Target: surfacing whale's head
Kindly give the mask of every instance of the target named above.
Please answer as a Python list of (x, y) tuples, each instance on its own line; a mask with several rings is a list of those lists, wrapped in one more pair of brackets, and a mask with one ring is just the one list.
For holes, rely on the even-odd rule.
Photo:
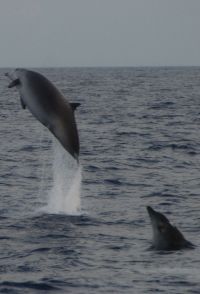
[(151, 221), (153, 232), (153, 246), (155, 249), (162, 250), (174, 250), (191, 247), (193, 245), (188, 241), (186, 240), (182, 234), (177, 228), (170, 224), (169, 220), (163, 214), (156, 211), (152, 208), (149, 206), (147, 206), (147, 210)]
[(17, 87), (21, 87), (19, 86), (23, 83), (22, 82), (26, 76), (27, 72), (27, 70), (22, 68), (18, 68), (10, 72), (6, 73), (5, 72), (5, 76), (7, 76), (11, 81), (11, 82), (8, 86), (8, 88)]

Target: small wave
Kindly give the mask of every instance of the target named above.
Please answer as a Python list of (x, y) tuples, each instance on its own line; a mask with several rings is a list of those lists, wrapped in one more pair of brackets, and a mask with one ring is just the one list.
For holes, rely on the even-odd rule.
[(105, 247), (111, 250), (118, 251), (128, 249), (131, 247), (127, 245), (110, 245)]
[(112, 184), (120, 186), (123, 184), (119, 179), (107, 179), (103, 181), (108, 184)]
[(102, 223), (99, 220), (88, 216), (84, 214), (82, 215), (78, 216), (80, 217), (75, 217), (75, 216), (71, 218), (71, 222), (76, 225), (81, 226), (98, 226)]
[(40, 147), (32, 145), (27, 145), (29, 146), (24, 146), (20, 148), (20, 151), (31, 152), (32, 152), (37, 149), (40, 148)]
[(5, 220), (9, 217), (1, 215), (8, 212), (8, 211), (4, 209), (0, 210), (0, 215), (1, 213), (0, 220)]
[(159, 143), (154, 143), (147, 149), (149, 150), (158, 151), (164, 148), (166, 148), (166, 145), (163, 145)]
[(176, 200), (177, 197), (181, 197), (180, 195), (171, 193), (170, 192), (166, 192), (162, 191), (163, 192), (154, 192), (150, 193), (147, 197), (161, 197), (174, 198)]
[(171, 101), (165, 101), (167, 102), (155, 103), (155, 104), (150, 106), (149, 108), (152, 109), (158, 109), (171, 108), (172, 105), (173, 107), (175, 103)]
[(40, 239), (45, 239), (43, 240), (48, 239), (68, 239), (68, 235), (64, 234), (54, 233), (50, 233), (52, 234), (48, 234), (40, 236)]
[(158, 151), (162, 149), (169, 148), (173, 150), (179, 150), (188, 151), (188, 153), (192, 153), (192, 155), (196, 155), (195, 148), (192, 144), (186, 144), (170, 143), (170, 144), (166, 142), (157, 142), (159, 143), (154, 142), (154, 144), (153, 142), (149, 148), (148, 146), (148, 150), (151, 150)]
[(125, 130), (121, 131), (117, 131), (116, 134), (116, 135), (120, 137), (123, 136), (143, 136), (143, 134), (138, 133), (131, 130)]
[(190, 144), (172, 144), (168, 146), (171, 147), (173, 149), (181, 149), (186, 150), (191, 149), (189, 150), (193, 149), (193, 146)]
[[(34, 222), (34, 227), (38, 229), (39, 228), (40, 230), (45, 228), (49, 228), (56, 225), (65, 224), (64, 228), (64, 232), (71, 230), (72, 226), (72, 225), (85, 226), (96, 226), (100, 224), (98, 220), (89, 216), (85, 213), (83, 213), (78, 215), (54, 214), (44, 214), (39, 216), (35, 216), (30, 220)], [(59, 237), (64, 238), (68, 238), (66, 234), (64, 234), (60, 236), (56, 233), (57, 234), (49, 234), (45, 236), (43, 235), (42, 234), (41, 238), (49, 237), (47, 238), (55, 238)]]
[(50, 250), (50, 248), (45, 247), (43, 248), (37, 248), (31, 251), (30, 253), (35, 253), (46, 252)]
[[(173, 90), (169, 88), (160, 88), (160, 91), (165, 92), (171, 92)], [(169, 102), (167, 103), (171, 103), (173, 102)]]
[(0, 240), (8, 240), (12, 238), (5, 236), (0, 236)]
[(87, 168), (88, 170), (93, 172), (94, 171), (99, 170), (99, 167), (97, 166), (92, 165), (88, 165)]
[(51, 285), (47, 283), (36, 283), (31, 281), (23, 282), (15, 282), (5, 281), (0, 283), (0, 288), (4, 287), (4, 293), (6, 293), (5, 291), (5, 287), (19, 288), (30, 289), (43, 290), (59, 290), (59, 288)]

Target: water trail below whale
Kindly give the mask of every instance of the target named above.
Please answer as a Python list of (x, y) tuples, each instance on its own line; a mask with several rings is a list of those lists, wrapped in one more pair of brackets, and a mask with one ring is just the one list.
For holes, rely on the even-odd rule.
[(79, 215), (81, 211), (81, 196), (80, 198), (81, 190), (82, 172), (81, 167), (66, 151), (55, 138), (53, 144), (53, 152), (54, 152), (52, 168), (53, 168), (53, 184), (51, 189), (48, 194), (48, 204), (45, 210), (49, 213), (62, 213), (72, 215)]

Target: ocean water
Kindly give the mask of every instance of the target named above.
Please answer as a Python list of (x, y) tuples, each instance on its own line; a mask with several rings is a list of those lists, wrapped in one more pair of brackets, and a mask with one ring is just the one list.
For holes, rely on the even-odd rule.
[[(67, 160), (64, 165), (59, 164), (59, 146), (49, 132), (28, 111), (21, 108), (17, 90), (7, 88), (8, 82), (4, 75), (7, 69), (0, 70), (0, 229), (0, 293), (73, 293), (78, 294), (89, 293), (200, 293), (200, 214), (200, 71), (200, 67), (160, 68), (96, 68), (36, 69), (51, 80), (63, 92), (70, 102), (80, 102), (81, 106), (75, 111), (81, 145), (80, 160), (81, 169), (76, 170)], [(147, 204), (165, 214), (183, 233), (185, 237), (196, 245), (195, 250), (184, 250), (173, 252), (158, 252), (150, 250), (152, 235), (152, 229), (146, 209)], [(68, 176), (74, 179), (69, 200), (59, 196), (60, 192), (59, 187), (69, 188)]]

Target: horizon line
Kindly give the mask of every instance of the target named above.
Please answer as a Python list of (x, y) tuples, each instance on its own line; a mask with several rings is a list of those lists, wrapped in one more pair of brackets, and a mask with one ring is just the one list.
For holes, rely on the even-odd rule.
[(200, 65), (63, 65), (58, 65), (52, 66), (54, 65), (46, 66), (38, 66), (40, 65), (35, 66), (31, 65), (13, 66), (10, 65), (6, 66), (1, 66), (0, 64), (0, 69), (2, 69), (9, 68), (7, 69), (14, 68), (54, 68), (159, 68), (180, 67), (200, 67)]

